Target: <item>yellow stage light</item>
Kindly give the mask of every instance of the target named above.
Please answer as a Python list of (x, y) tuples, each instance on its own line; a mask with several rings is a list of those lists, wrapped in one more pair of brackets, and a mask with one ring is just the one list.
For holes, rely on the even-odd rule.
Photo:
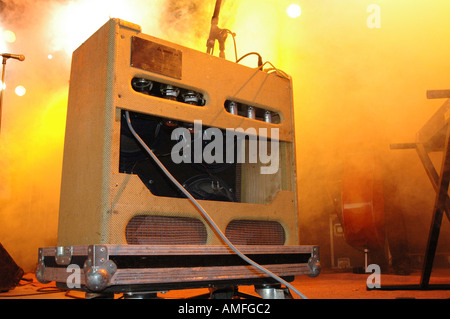
[(16, 40), (16, 36), (14, 32), (9, 30), (5, 30), (3, 33), (3, 37), (4, 41), (8, 42), (9, 43), (14, 43)]
[(292, 5), (289, 5), (286, 11), (287, 15), (291, 18), (298, 18), (301, 14), (301, 9), (299, 5), (295, 4), (290, 4)]
[(24, 96), (26, 93), (26, 91), (25, 87), (24, 87), (20, 85), (16, 87), (15, 90), (16, 95), (20, 96)]

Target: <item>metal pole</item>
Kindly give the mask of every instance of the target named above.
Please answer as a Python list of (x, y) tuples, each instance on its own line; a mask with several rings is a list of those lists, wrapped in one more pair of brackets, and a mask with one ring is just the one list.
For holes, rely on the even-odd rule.
[(208, 54), (212, 54), (214, 50), (214, 48), (215, 42), (218, 37), (220, 30), (218, 27), (219, 18), (222, 0), (216, 0), (216, 2), (214, 12), (211, 21), (211, 26), (208, 40), (207, 41), (207, 52)]
[(1, 85), (2, 85), (0, 93), (0, 133), (1, 131), (2, 113), (3, 96), (5, 85), (5, 76), (6, 62), (7, 58), (3, 57), (2, 75)]
[(428, 240), (420, 286), (423, 288), (427, 288), (429, 281), (432, 269), (440, 232), (443, 216), (446, 206), (445, 207), (450, 181), (450, 124), (447, 124), (447, 131), (441, 167), (441, 173), (439, 179), (433, 213)]
[(219, 17), (221, 6), (222, 0), (216, 0), (215, 8), (214, 13), (212, 19), (217, 19), (217, 23), (218, 23)]

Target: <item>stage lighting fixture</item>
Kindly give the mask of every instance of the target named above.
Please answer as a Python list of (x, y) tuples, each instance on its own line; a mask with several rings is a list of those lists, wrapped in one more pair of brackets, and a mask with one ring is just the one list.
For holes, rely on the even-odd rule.
[(298, 18), (301, 14), (301, 9), (299, 5), (295, 4), (291, 4), (287, 9), (286, 11), (287, 15), (291, 18)]

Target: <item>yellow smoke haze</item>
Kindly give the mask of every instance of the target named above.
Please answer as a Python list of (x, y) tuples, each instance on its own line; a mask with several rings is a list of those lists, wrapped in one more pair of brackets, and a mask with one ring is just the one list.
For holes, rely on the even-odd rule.
[[(395, 180), (403, 187), (398, 199), (407, 215), (407, 226), (410, 232), (420, 231), (420, 236), (410, 235), (411, 244), (417, 252), (421, 252), (426, 238), (434, 196), (429, 182), (414, 151), (390, 151), (389, 143), (414, 142), (416, 133), (444, 101), (426, 99), (426, 89), (450, 89), (450, 45), (448, 38), (450, 31), (450, 0), (355, 0), (285, 1), (228, 0), (223, 2), (218, 26), (235, 32), (238, 56), (254, 51), (293, 77), (298, 175), (300, 235), (302, 244), (328, 244), (328, 217), (334, 210), (330, 194), (337, 192), (333, 185), (339, 182), (342, 163), (348, 154), (371, 151), (382, 157)], [(0, 135), (0, 228), (0, 241), (25, 271), (32, 271), (37, 260), (37, 248), (56, 244), (56, 238), (64, 131), (71, 53), (111, 17), (123, 19), (140, 25), (145, 33), (205, 52), (215, 1), (207, 0), (182, 1), (178, 0), (134, 0), (120, 1), (84, 0), (60, 1), (2, 0), (0, 4), (0, 30), (12, 30), (17, 38), (13, 43), (0, 40), (0, 48), (6, 52), (25, 54), (25, 62), (9, 60), (6, 69), (6, 88), (3, 104), (2, 129)], [(293, 3), (300, 5), (301, 15), (296, 18), (289, 18), (285, 10)], [(226, 59), (235, 61), (233, 40), (229, 35), (226, 45)], [(250, 56), (241, 62), (247, 66), (257, 67), (256, 56)], [(13, 92), (20, 84), (27, 90), (21, 98)], [(379, 22), (375, 18), (371, 9), (379, 8)], [(328, 252), (325, 248), (322, 253), (325, 257)]]

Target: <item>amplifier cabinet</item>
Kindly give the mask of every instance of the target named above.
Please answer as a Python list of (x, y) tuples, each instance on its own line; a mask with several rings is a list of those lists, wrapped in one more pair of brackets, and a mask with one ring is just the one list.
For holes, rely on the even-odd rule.
[[(130, 134), (125, 118), (128, 111), (135, 130), (172, 173), (198, 200), (225, 234), (237, 245), (298, 245), (297, 203), (292, 92), (292, 80), (276, 70), (270, 71), (252, 68), (143, 34), (139, 26), (119, 19), (111, 19), (76, 50), (73, 55), (71, 70), (63, 163), (58, 234), (58, 246), (89, 245), (222, 245), (221, 241), (191, 202), (176, 190)], [(228, 134), (243, 132), (241, 139), (236, 135), (225, 149), (246, 156), (242, 161), (226, 159), (212, 163), (187, 152), (198, 145), (204, 154), (225, 156), (226, 151), (205, 153), (211, 141), (220, 142), (217, 132), (221, 132), (224, 144)], [(197, 144), (195, 137), (189, 142), (188, 133), (205, 138)], [(214, 138), (207, 139), (207, 128), (213, 128)], [(184, 150), (173, 157), (177, 145)], [(191, 163), (183, 160), (192, 155)]]

